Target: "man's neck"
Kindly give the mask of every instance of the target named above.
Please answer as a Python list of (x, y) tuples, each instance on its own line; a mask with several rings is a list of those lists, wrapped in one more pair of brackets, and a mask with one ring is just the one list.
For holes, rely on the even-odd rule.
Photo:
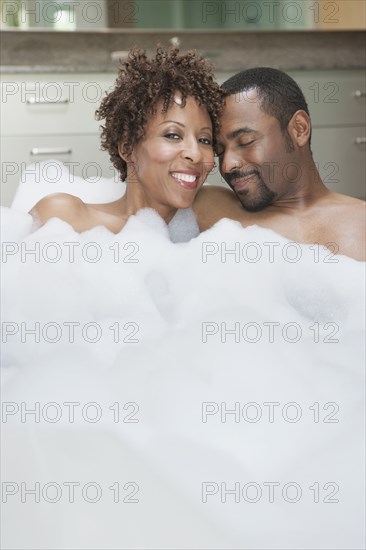
[(306, 210), (320, 202), (325, 198), (328, 198), (332, 192), (324, 185), (316, 168), (314, 162), (310, 169), (304, 171), (300, 180), (294, 191), (290, 192), (286, 195), (278, 198), (272, 203), (271, 207), (275, 208), (292, 209), (298, 212)]

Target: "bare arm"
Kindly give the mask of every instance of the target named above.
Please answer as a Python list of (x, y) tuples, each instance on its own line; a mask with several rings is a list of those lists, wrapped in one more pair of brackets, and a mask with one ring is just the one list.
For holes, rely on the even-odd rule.
[(243, 218), (243, 210), (238, 200), (233, 192), (229, 189), (219, 186), (205, 185), (198, 193), (192, 206), (197, 218), (198, 224), (201, 231), (203, 231), (213, 226), (218, 221), (223, 218), (238, 219)]
[(38, 227), (42, 226), (50, 219), (55, 217), (59, 218), (68, 223), (77, 231), (80, 232), (90, 228), (86, 226), (86, 217), (85, 215), (86, 207), (82, 200), (72, 195), (65, 193), (54, 193), (43, 198), (29, 211)]

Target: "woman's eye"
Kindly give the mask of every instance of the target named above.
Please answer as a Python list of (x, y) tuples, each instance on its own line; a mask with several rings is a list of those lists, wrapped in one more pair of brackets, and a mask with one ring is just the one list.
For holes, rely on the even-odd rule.
[(163, 136), (167, 138), (169, 139), (174, 140), (180, 139), (180, 137), (177, 133), (171, 132), (168, 133)]
[(213, 141), (211, 139), (207, 138), (200, 138), (200, 142), (206, 145), (210, 145), (211, 146), (213, 145)]

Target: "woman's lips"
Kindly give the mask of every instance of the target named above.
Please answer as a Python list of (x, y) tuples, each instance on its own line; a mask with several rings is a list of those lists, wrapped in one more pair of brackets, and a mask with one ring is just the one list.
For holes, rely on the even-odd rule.
[(197, 187), (200, 174), (199, 172), (186, 170), (187, 171), (177, 171), (171, 172), (171, 175), (178, 184), (184, 188), (193, 189)]

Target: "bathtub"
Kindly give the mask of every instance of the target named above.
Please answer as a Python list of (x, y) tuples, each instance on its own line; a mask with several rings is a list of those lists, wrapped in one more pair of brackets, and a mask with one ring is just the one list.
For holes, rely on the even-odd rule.
[(335, 256), (322, 247), (294, 244), (272, 231), (255, 226), (244, 229), (236, 222), (224, 220), (188, 243), (172, 244), (163, 220), (148, 208), (131, 217), (123, 230), (116, 236), (100, 226), (78, 235), (67, 223), (55, 218), (34, 232), (28, 210), (42, 195), (17, 194), (12, 209), (2, 208), (2, 433), (2, 484), (3, 546), (10, 549), (148, 548), (153, 549), (363, 549), (364, 522), (365, 364), (365, 264), (343, 256)]

